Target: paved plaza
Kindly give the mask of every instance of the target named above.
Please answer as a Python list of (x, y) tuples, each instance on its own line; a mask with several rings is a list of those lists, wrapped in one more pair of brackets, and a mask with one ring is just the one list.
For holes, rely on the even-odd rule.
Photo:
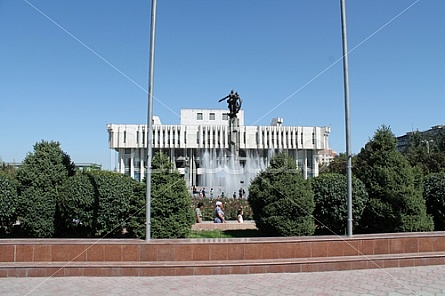
[(338, 295), (445, 295), (445, 265), (432, 266), (396, 268), (304, 273), (289, 273), (230, 275), (159, 277), (84, 277), (16, 278), (0, 278), (0, 296), (27, 295), (186, 295)]

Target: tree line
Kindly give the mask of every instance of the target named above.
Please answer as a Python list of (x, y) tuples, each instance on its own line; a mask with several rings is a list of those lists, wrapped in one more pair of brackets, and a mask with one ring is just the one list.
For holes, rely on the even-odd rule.
[[(434, 144), (425, 149), (425, 141), (434, 142), (429, 139), (422, 139), (422, 133), (413, 133), (408, 140), (407, 149), (402, 152), (397, 150), (396, 137), (388, 126), (383, 125), (377, 129), (374, 135), (357, 155), (352, 156), (352, 202), (353, 229), (354, 233), (408, 232), (440, 230), (445, 230), (445, 138), (442, 131), (435, 135)], [(317, 177), (305, 181), (295, 166), (295, 161), (284, 152), (273, 160), (269, 167), (255, 178), (249, 188), (249, 200), (257, 226), (268, 235), (345, 234), (347, 229), (347, 201), (346, 156), (341, 154)]]
[[(103, 170), (78, 171), (67, 153), (62, 150), (58, 142), (43, 141), (34, 145), (34, 151), (26, 156), (20, 167), (16, 169), (9, 166), (3, 165), (0, 171), (0, 236), (7, 237), (134, 237), (141, 238), (145, 237), (146, 225), (145, 221), (146, 215), (146, 185), (120, 173)], [(194, 222), (193, 211), (190, 205), (190, 197), (184, 180), (177, 171), (172, 170), (172, 166), (165, 154), (158, 154), (153, 157), (152, 166), (151, 223), (151, 238), (169, 238), (186, 237), (190, 232), (191, 226)]]
[[(58, 142), (43, 141), (34, 145), (34, 151), (28, 154), (20, 167), (16, 168), (2, 164), (0, 171), (0, 237), (145, 237), (145, 203), (146, 185), (127, 176), (114, 172), (98, 170), (78, 171)], [(426, 152), (421, 134), (412, 133), (406, 151), (401, 152), (397, 150), (395, 137), (388, 126), (381, 126), (358, 154), (352, 157), (353, 233), (403, 232), (445, 230), (445, 137), (440, 133)], [(249, 214), (255, 221), (260, 232), (267, 236), (291, 236), (321, 234), (345, 234), (347, 226), (347, 209), (346, 160), (345, 155), (340, 155), (331, 162), (319, 176), (305, 180), (294, 160), (284, 151), (272, 157), (269, 167), (258, 174), (250, 183), (248, 200)], [(152, 159), (151, 238), (180, 238), (189, 236), (194, 219), (193, 209), (196, 202), (190, 195), (185, 181), (173, 167), (166, 154), (158, 153)]]

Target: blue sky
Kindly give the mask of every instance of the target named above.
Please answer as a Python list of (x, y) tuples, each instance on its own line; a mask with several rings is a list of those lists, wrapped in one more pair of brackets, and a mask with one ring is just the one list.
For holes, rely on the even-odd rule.
[[(162, 124), (178, 124), (180, 108), (226, 108), (226, 104), (217, 102), (233, 89), (242, 96), (246, 125), (269, 125), (272, 117), (284, 117), (284, 125), (331, 126), (330, 146), (338, 152), (345, 152), (345, 127), (340, 9), (340, 1), (328, 0), (311, 1), (307, 0), (157, 0), (157, 14), (153, 113), (160, 116)], [(0, 124), (0, 160), (7, 162), (21, 162), (39, 140), (58, 141), (75, 163), (93, 162), (102, 164), (105, 169), (115, 169), (115, 156), (108, 147), (107, 124), (139, 124), (147, 122), (148, 71), (151, 1), (80, 0), (74, 1), (0, 0)], [(349, 58), (351, 134), (352, 152), (357, 154), (380, 125), (389, 125), (396, 136), (412, 130), (424, 130), (438, 124), (444, 124), (445, 66), (445, 0), (346, 0)]]

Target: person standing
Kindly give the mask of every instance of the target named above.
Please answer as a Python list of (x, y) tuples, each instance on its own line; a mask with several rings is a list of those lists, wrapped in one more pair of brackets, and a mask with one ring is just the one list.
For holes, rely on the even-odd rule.
[(199, 194), (199, 192), (194, 184), (192, 188), (192, 193), (194, 198), (198, 198)]
[(238, 208), (237, 219), (238, 223), (243, 223), (243, 210), (241, 207), (239, 210)]
[(244, 196), (245, 192), (243, 188), (241, 187), (239, 190), (239, 199), (242, 199)]
[(195, 209), (196, 219), (196, 223), (202, 223), (202, 215), (203, 203), (201, 202), (200, 201)]
[(221, 201), (217, 201), (216, 204), (215, 210), (215, 214), (214, 223), (226, 223), (224, 216), (223, 205)]

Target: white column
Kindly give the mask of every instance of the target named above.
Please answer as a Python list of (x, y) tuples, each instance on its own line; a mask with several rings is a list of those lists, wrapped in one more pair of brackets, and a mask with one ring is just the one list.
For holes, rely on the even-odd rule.
[(134, 148), (131, 148), (130, 161), (130, 169), (129, 167), (130, 175), (133, 179), (134, 177)]
[(315, 177), (319, 175), (319, 171), (317, 159), (316, 154), (316, 150), (314, 150), (312, 154), (313, 171), (313, 177)]
[(140, 181), (144, 180), (145, 174), (144, 163), (145, 165), (145, 154), (146, 156), (145, 148), (141, 148), (140, 151), (140, 163), (139, 167), (140, 173)]
[(210, 130), (209, 128), (210, 132), (209, 143), (209, 148), (212, 149), (214, 148), (214, 144), (213, 143), (214, 139), (214, 135), (213, 134), (215, 130), (214, 128), (215, 128), (214, 126), (210, 126)]
[(124, 154), (124, 150), (126, 149), (119, 149), (119, 170), (121, 174), (124, 174), (125, 172), (125, 167), (124, 156), (123, 158)]

